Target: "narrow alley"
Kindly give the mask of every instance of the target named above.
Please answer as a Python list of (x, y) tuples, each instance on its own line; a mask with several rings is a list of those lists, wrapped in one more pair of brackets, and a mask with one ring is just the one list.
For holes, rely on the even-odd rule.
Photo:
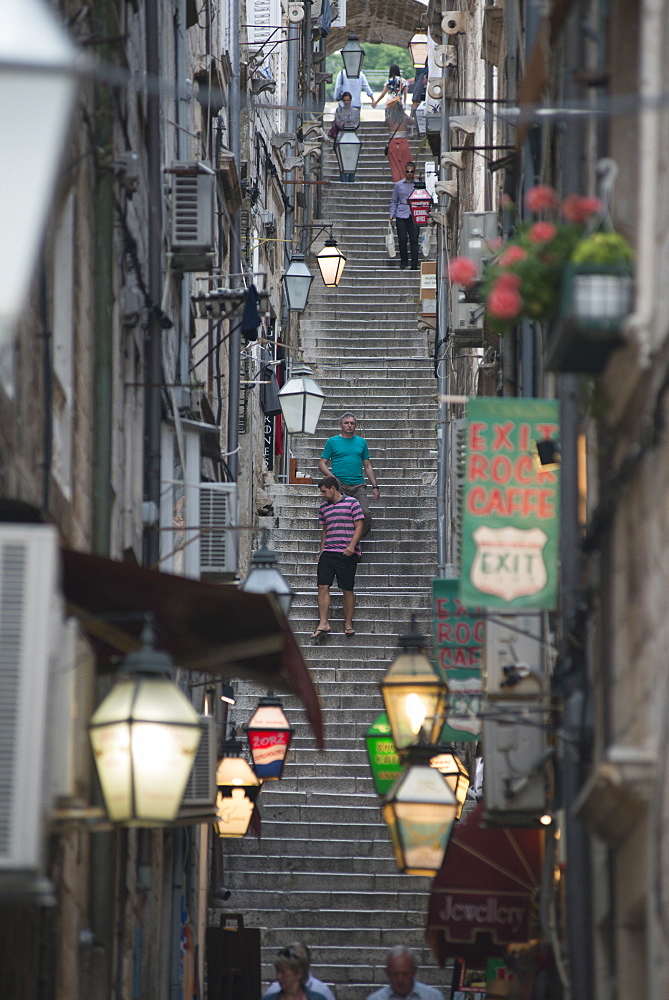
[[(323, 701), (327, 746), (325, 754), (317, 752), (297, 698), (283, 699), (296, 733), (283, 781), (261, 795), (262, 839), (231, 840), (226, 846), (226, 885), (234, 893), (229, 904), (246, 912), (248, 922), (268, 929), (264, 937), (263, 978), (271, 980), (274, 950), (297, 937), (311, 946), (314, 974), (336, 987), (338, 1000), (363, 1000), (372, 987), (385, 983), (384, 964), (388, 946), (405, 943), (429, 964), (420, 974), (425, 981), (443, 983), (444, 971), (435, 968), (424, 939), (427, 881), (398, 873), (366, 755), (364, 735), (384, 707), (378, 686), (413, 611), (428, 638), (431, 630), (431, 580), (435, 573), (436, 409), (431, 346), (417, 327), (418, 274), (387, 258), (384, 242), (392, 184), (383, 151), (388, 135), (384, 121), (363, 121), (358, 132), (363, 144), (355, 184), (340, 184), (334, 154), (326, 152), (321, 220), (334, 223), (334, 236), (348, 258), (343, 278), (335, 291), (315, 281), (301, 326), (304, 355), (327, 397), (316, 436), (299, 440), (296, 449), (299, 470), (313, 479), (313, 485), (276, 485), (273, 516), (266, 519), (282, 570), (296, 592), (290, 620), (305, 652)], [(318, 461), (325, 439), (338, 432), (341, 413), (350, 409), (357, 415), (357, 433), (367, 439), (381, 498), (372, 504), (374, 528), (362, 545), (363, 555), (356, 578), (356, 637), (344, 637), (340, 592), (334, 586), (331, 616), (332, 635), (319, 647), (308, 640), (317, 620), (315, 571), (319, 545), (318, 508)], [(239, 717), (247, 716), (257, 694), (240, 690)], [(410, 145), (415, 156), (421, 140), (414, 138)]]

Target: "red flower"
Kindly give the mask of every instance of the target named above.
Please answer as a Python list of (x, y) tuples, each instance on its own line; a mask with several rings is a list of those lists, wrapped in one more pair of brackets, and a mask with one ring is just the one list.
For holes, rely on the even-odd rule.
[(454, 283), (469, 287), (474, 283), (478, 275), (478, 269), (476, 263), (468, 257), (455, 257), (450, 261), (448, 269), (449, 280)]
[(518, 291), (506, 283), (497, 281), (493, 287), (488, 297), (486, 305), (489, 312), (494, 318), (501, 320), (510, 320), (515, 318), (522, 312), (523, 306), (523, 301)]
[(576, 224), (581, 224), (586, 222), (592, 215), (600, 213), (603, 207), (599, 199), (592, 197), (583, 197), (576, 194), (571, 194), (565, 198), (562, 204), (562, 213), (565, 219), (570, 222)]
[(556, 208), (558, 203), (557, 195), (552, 187), (545, 185), (537, 185), (526, 192), (525, 203), (527, 207), (531, 212), (535, 213)]
[(546, 243), (553, 239), (556, 235), (556, 228), (551, 223), (545, 222), (535, 222), (530, 228), (528, 232), (528, 237), (531, 242), (536, 243)]
[(515, 263), (525, 260), (527, 256), (526, 251), (518, 245), (512, 244), (505, 249), (498, 260), (498, 264), (503, 267), (510, 266)]
[(503, 272), (496, 278), (495, 287), (519, 291), (522, 283), (521, 276), (511, 272)]

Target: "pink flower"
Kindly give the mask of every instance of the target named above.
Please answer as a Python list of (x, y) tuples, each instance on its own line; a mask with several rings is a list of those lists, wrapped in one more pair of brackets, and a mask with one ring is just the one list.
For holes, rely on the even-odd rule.
[(556, 235), (556, 230), (555, 226), (547, 222), (535, 222), (530, 228), (528, 232), (528, 237), (531, 242), (536, 243), (546, 243), (553, 239)]
[(522, 283), (520, 275), (510, 272), (503, 272), (496, 278), (495, 287), (519, 291)]
[(478, 269), (476, 263), (468, 257), (455, 257), (450, 261), (448, 271), (449, 279), (452, 283), (456, 283), (467, 287), (471, 286), (475, 281), (478, 275)]
[(497, 281), (493, 287), (487, 299), (487, 308), (490, 314), (495, 318), (501, 320), (510, 320), (515, 318), (521, 313), (523, 306), (523, 301), (517, 290), (507, 284)]
[(545, 185), (537, 185), (529, 190), (525, 197), (525, 203), (527, 207), (531, 212), (535, 213), (556, 208), (558, 203), (557, 195), (552, 187)]
[(562, 204), (562, 213), (565, 219), (570, 222), (576, 224), (581, 224), (586, 222), (592, 215), (600, 213), (603, 207), (599, 199), (592, 197), (583, 197), (573, 194), (566, 197)]
[(512, 244), (505, 249), (499, 258), (498, 263), (500, 266), (507, 267), (526, 259), (527, 255), (526, 251), (520, 246)]

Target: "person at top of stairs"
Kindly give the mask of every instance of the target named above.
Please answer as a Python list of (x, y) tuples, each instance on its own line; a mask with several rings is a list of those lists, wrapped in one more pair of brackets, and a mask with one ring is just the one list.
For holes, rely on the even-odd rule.
[(403, 1000), (444, 1000), (440, 990), (420, 982), (415, 979), (418, 967), (412, 952), (403, 945), (397, 945), (390, 949), (387, 956), (386, 965), (386, 973), (389, 981), (387, 985), (375, 991), (368, 996), (367, 1000), (394, 1000), (399, 997)]
[(368, 535), (371, 529), (372, 522), (365, 482), (365, 473), (372, 485), (375, 499), (379, 498), (380, 494), (374, 470), (371, 462), (367, 443), (365, 439), (355, 434), (357, 422), (353, 413), (346, 411), (340, 420), (341, 432), (326, 441), (319, 462), (319, 470), (323, 476), (334, 475), (339, 481), (343, 493), (356, 499), (363, 511), (364, 523), (361, 537)]
[(319, 623), (311, 638), (318, 642), (332, 630), (329, 623), (330, 589), (336, 575), (337, 583), (341, 589), (345, 623), (344, 632), (348, 637), (354, 635), (353, 618), (355, 599), (353, 590), (357, 566), (361, 553), (359, 543), (363, 525), (363, 512), (357, 500), (341, 493), (338, 480), (333, 476), (326, 476), (318, 485), (323, 500), (319, 509), (319, 523), (321, 527), (320, 552), (317, 569)]
[[(322, 995), (327, 1000), (335, 1000), (335, 995), (327, 984), (318, 979), (311, 974), (310, 967), (311, 959), (310, 950), (307, 945), (299, 941), (295, 941), (279, 952), (279, 956), (293, 956), (299, 958), (303, 955), (306, 961), (306, 967), (307, 977), (303, 985), (309, 990)], [(263, 1000), (267, 1000), (271, 997), (277, 998), (282, 989), (281, 983), (276, 979), (268, 988), (264, 995)]]
[(331, 995), (325, 984), (321, 984), (323, 989), (313, 985), (314, 981), (309, 972), (309, 961), (305, 946), (298, 942), (280, 950), (277, 954), (275, 960), (275, 969), (279, 987), (278, 991), (270, 987), (261, 1000), (268, 1000), (269, 996), (279, 1000), (326, 1000), (326, 992)]

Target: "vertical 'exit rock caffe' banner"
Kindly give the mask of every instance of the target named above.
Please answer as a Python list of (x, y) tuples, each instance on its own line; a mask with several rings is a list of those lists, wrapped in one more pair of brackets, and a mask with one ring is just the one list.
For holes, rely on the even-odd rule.
[(461, 599), (464, 606), (514, 610), (519, 608), (552, 609), (556, 607), (559, 539), (559, 469), (540, 466), (537, 451), (537, 442), (559, 438), (559, 411), (556, 399), (472, 398), (467, 405), (467, 442), (463, 497)]

